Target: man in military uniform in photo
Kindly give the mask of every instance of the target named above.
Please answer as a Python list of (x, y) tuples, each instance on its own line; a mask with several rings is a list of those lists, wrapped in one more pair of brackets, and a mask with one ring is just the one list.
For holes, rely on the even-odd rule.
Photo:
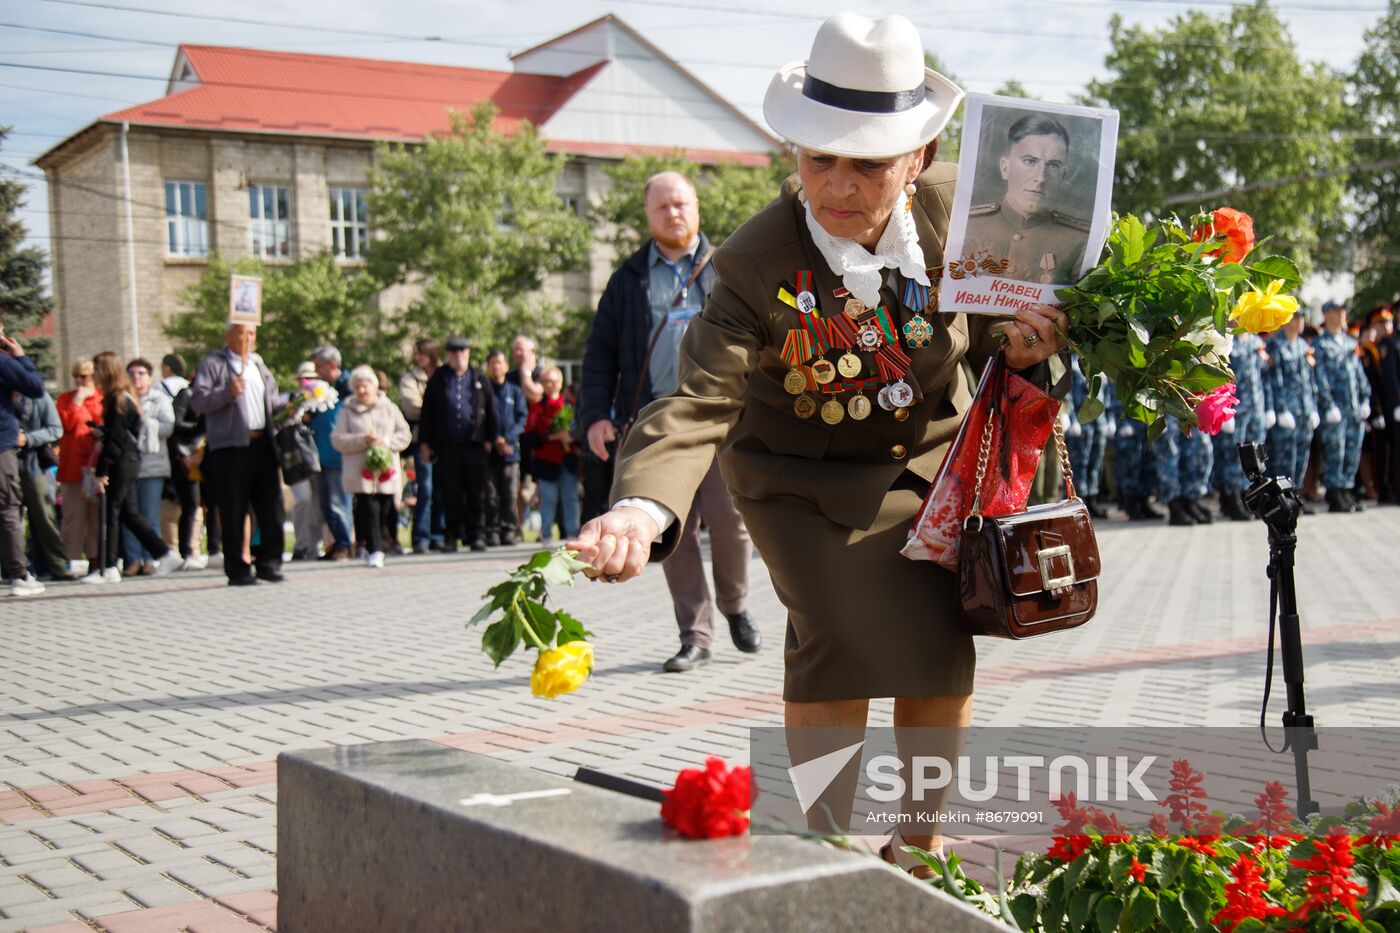
[(1108, 441), (1114, 435), (1115, 421), (1107, 406), (1114, 391), (1105, 379), (1097, 398), (1106, 405), (1104, 411), (1096, 418), (1085, 424), (1080, 423), (1077, 413), (1089, 394), (1090, 383), (1082, 374), (1076, 358), (1071, 365), (1071, 404), (1068, 414), (1068, 425), (1065, 429), (1066, 441), (1076, 487), (1091, 515), (1096, 518), (1107, 518), (1109, 513), (1097, 497), (1100, 491), (1104, 457)]
[(1214, 454), (1210, 438), (1202, 432), (1194, 431), (1188, 436), (1182, 435), (1180, 421), (1174, 416), (1166, 416), (1167, 427), (1152, 445), (1156, 458), (1158, 501), (1166, 502), (1169, 509), (1169, 524), (1183, 526), (1212, 523), (1212, 515), (1201, 501), (1207, 492)]
[(1149, 520), (1162, 518), (1163, 514), (1152, 506), (1150, 499), (1156, 485), (1156, 471), (1155, 458), (1152, 448), (1147, 442), (1147, 426), (1140, 422), (1126, 418), (1124, 408), (1114, 392), (1110, 394), (1109, 415), (1117, 426), (1112, 438), (1114, 451), (1114, 478), (1119, 497), (1119, 504), (1130, 520)]
[(1236, 377), (1237, 410), (1234, 418), (1225, 424), (1214, 440), (1222, 513), (1233, 521), (1249, 521), (1252, 515), (1243, 501), (1243, 494), (1249, 483), (1243, 471), (1237, 450), (1239, 444), (1265, 443), (1268, 429), (1277, 421), (1269, 399), (1264, 378), (1267, 359), (1263, 338), (1250, 332), (1235, 336), (1230, 358), (1230, 366)]
[(1002, 274), (1005, 278), (1042, 283), (1073, 284), (1085, 250), (1090, 222), (1052, 207), (1066, 173), (1070, 134), (1060, 122), (1044, 114), (1028, 114), (1011, 125), (1007, 135), (1007, 151), (999, 160), (1000, 173), (1007, 186), (1002, 200), (971, 206), (963, 247), (965, 255), (983, 251), (1010, 264)]
[(1326, 497), (1330, 512), (1361, 511), (1361, 505), (1351, 494), (1360, 462), (1361, 446), (1371, 408), (1371, 388), (1361, 365), (1356, 340), (1345, 331), (1346, 307), (1334, 301), (1323, 304), (1323, 331), (1315, 340), (1313, 346), (1316, 363), (1314, 371), (1323, 426), (1323, 484), (1326, 488)]
[[(1266, 342), (1270, 359), (1265, 378), (1276, 415), (1275, 426), (1268, 431), (1267, 444), (1269, 465), (1274, 474), (1290, 477), (1301, 496), (1303, 492), (1312, 436), (1320, 421), (1316, 408), (1316, 395), (1312, 369), (1307, 359), (1307, 345), (1300, 337), (1304, 324), (1304, 316), (1300, 310), (1293, 319), (1271, 335)], [(1302, 508), (1303, 514), (1314, 514), (1312, 506), (1303, 498)]]

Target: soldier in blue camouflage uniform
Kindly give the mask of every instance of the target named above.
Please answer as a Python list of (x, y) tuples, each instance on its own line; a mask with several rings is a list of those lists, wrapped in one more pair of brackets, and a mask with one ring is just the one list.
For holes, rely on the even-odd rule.
[(1233, 521), (1248, 521), (1252, 516), (1243, 501), (1243, 492), (1249, 486), (1238, 455), (1238, 444), (1265, 443), (1267, 430), (1276, 420), (1266, 389), (1264, 375), (1267, 359), (1263, 339), (1254, 334), (1247, 333), (1235, 336), (1229, 362), (1236, 378), (1237, 411), (1234, 419), (1226, 423), (1214, 440), (1222, 512)]
[(1345, 332), (1346, 310), (1344, 305), (1329, 300), (1323, 306), (1324, 330), (1313, 342), (1318, 407), (1323, 423), (1323, 483), (1326, 488), (1326, 498), (1331, 512), (1361, 511), (1361, 506), (1352, 494), (1360, 459), (1361, 446), (1370, 409), (1370, 384), (1361, 366), (1355, 339)]
[(1140, 422), (1126, 418), (1124, 409), (1115, 392), (1110, 392), (1108, 411), (1115, 428), (1112, 438), (1114, 450), (1114, 476), (1120, 499), (1120, 506), (1131, 520), (1161, 519), (1164, 515), (1153, 507), (1149, 501), (1156, 484), (1155, 458), (1146, 438), (1147, 426)]
[(1168, 504), (1171, 525), (1209, 524), (1213, 520), (1211, 514), (1200, 501), (1207, 492), (1213, 458), (1213, 448), (1209, 437), (1200, 431), (1194, 431), (1188, 436), (1182, 435), (1180, 420), (1174, 416), (1166, 416), (1167, 427), (1153, 444), (1156, 459), (1158, 498)]
[[(1302, 496), (1312, 436), (1320, 421), (1316, 408), (1316, 394), (1312, 368), (1307, 359), (1307, 344), (1299, 337), (1305, 323), (1301, 311), (1292, 320), (1265, 340), (1270, 359), (1265, 378), (1276, 415), (1276, 422), (1267, 435), (1269, 465), (1272, 475), (1288, 476)], [(1305, 514), (1313, 514), (1313, 508), (1303, 498), (1302, 509)]]
[(1096, 518), (1108, 518), (1107, 508), (1096, 500), (1100, 491), (1104, 457), (1108, 440), (1114, 433), (1114, 419), (1109, 409), (1109, 399), (1113, 394), (1111, 386), (1105, 380), (1097, 398), (1106, 405), (1104, 412), (1087, 424), (1080, 424), (1077, 413), (1089, 394), (1089, 381), (1081, 374), (1076, 357), (1071, 364), (1071, 405), (1068, 422), (1065, 432), (1067, 446), (1076, 488), (1091, 515)]

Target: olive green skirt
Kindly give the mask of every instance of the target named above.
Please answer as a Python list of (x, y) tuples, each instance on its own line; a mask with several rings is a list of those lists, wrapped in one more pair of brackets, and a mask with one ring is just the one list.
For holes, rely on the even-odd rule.
[(956, 626), (957, 586), (955, 575), (931, 562), (913, 561), (899, 555), (928, 485), (908, 471), (885, 498), (869, 530), (850, 529), (828, 520), (812, 502), (792, 496), (757, 500), (735, 497), (736, 503), (770, 573), (778, 598), (787, 610), (784, 699), (797, 703), (866, 698), (970, 695), (974, 685), (975, 649), (972, 638)]

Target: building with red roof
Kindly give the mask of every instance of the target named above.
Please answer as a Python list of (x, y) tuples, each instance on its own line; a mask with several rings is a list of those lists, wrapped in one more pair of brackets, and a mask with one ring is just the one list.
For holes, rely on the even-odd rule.
[[(538, 127), (549, 148), (569, 156), (558, 194), (580, 211), (607, 186), (603, 166), (622, 157), (683, 149), (694, 162), (764, 164), (778, 145), (769, 134), (619, 19), (609, 15), (511, 57), (512, 70), (502, 71), (200, 45), (180, 46), (164, 97), (104, 115), (35, 160), (49, 178), (57, 359), (64, 361), (109, 349), (128, 356), (163, 354), (169, 345), (161, 324), (181, 310), (180, 295), (201, 276), (210, 252), (229, 257), (252, 254), (271, 262), (293, 261), (328, 249), (346, 263), (358, 262), (373, 225), (365, 210), (366, 176), (378, 141), (415, 142), (450, 128), (452, 115), (488, 101), (499, 109), (495, 127), (508, 134), (525, 120)], [(599, 248), (589, 270), (556, 276), (545, 287), (550, 296), (574, 304), (594, 304), (611, 271), (612, 257)]]

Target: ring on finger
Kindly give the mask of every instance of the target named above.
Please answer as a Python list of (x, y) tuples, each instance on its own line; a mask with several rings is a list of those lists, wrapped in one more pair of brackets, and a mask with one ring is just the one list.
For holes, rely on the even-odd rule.
[(619, 582), (621, 578), (619, 574), (607, 574), (603, 579), (608, 583), (615, 583)]
[(1023, 342), (1027, 348), (1031, 348), (1039, 344), (1042, 340), (1041, 336), (1036, 331), (1032, 331), (1023, 337)]

